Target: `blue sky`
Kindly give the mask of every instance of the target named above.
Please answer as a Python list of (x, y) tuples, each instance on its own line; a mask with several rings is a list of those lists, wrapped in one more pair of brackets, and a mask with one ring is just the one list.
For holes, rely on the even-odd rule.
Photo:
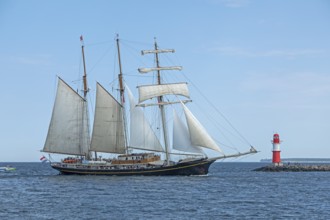
[[(55, 95), (56, 83), (56, 75), (60, 76), (74, 88), (80, 87), (77, 80), (82, 71), (79, 35), (84, 35), (86, 47), (87, 70), (92, 95), (96, 80), (107, 86), (117, 73), (113, 57), (115, 53), (114, 40), (116, 33), (121, 35), (123, 47), (123, 66), (127, 81), (135, 79), (136, 69), (144, 64), (144, 57), (134, 60), (133, 56), (139, 56), (140, 49), (151, 49), (154, 36), (161, 48), (176, 48), (176, 54), (170, 57), (168, 62), (184, 66), (184, 73), (221, 112), (247, 140), (261, 152), (256, 155), (243, 158), (238, 161), (258, 161), (263, 158), (270, 158), (272, 146), (270, 141), (274, 132), (278, 132), (283, 140), (282, 147), (282, 157), (330, 157), (329, 133), (330, 127), (330, 1), (284, 0), (211, 0), (199, 1), (195, 0), (137, 1), (130, 0), (122, 1), (83, 1), (1, 0), (0, 5), (0, 65), (1, 69), (0, 92), (1, 105), (0, 112), (0, 161), (38, 161), (41, 155), (39, 151), (43, 146), (47, 132)], [(218, 140), (225, 141), (221, 133), (214, 129), (203, 115), (203, 111), (210, 111), (211, 117), (218, 117), (210, 108), (204, 107), (205, 100), (197, 91), (192, 88), (191, 94), (193, 101), (192, 110), (210, 132)], [(241, 151), (246, 150), (248, 146), (236, 144)], [(202, 108), (194, 107), (193, 103), (201, 103)], [(132, 82), (131, 87), (139, 84), (139, 82)]]

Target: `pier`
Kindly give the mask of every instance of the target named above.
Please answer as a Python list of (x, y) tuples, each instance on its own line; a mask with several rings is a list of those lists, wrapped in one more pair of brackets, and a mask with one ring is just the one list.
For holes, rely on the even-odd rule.
[(330, 165), (328, 164), (312, 164), (314, 165), (308, 164), (310, 165), (302, 164), (285, 164), (277, 166), (275, 166), (272, 164), (270, 165), (255, 169), (253, 171), (273, 172), (323, 172), (330, 171)]

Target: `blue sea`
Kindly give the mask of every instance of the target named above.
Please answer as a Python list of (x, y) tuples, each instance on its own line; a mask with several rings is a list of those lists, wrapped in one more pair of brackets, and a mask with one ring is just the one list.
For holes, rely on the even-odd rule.
[(161, 176), (149, 177), (139, 176), (135, 177), (101, 176), (71, 176), (61, 175), (46, 163), (0, 163), (0, 166), (10, 165), (18, 169), (14, 172), (0, 172), (0, 219), (115, 219), (330, 219), (330, 172), (268, 173), (251, 171), (266, 164), (262, 163), (222, 162), (212, 164), (208, 176)]

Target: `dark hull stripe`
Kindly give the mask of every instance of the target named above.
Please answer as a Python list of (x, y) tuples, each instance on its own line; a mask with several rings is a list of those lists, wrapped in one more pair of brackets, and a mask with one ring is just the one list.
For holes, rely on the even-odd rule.
[(59, 171), (63, 174), (68, 174), (91, 175), (116, 175), (120, 176), (129, 175), (153, 175), (157, 176), (162, 175), (204, 175), (208, 173), (209, 166), (214, 162), (214, 160), (208, 161), (210, 160), (203, 160), (201, 161), (196, 161), (184, 163), (166, 167), (157, 168), (135, 169), (137, 170), (132, 169), (122, 170), (123, 169), (112, 170), (92, 169), (88, 169), (70, 168), (52, 165), (53, 168)]

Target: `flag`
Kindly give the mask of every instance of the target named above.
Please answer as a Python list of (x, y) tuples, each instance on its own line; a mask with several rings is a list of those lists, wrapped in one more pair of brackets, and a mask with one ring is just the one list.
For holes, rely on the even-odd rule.
[(44, 163), (45, 162), (47, 161), (47, 158), (44, 156), (43, 155), (40, 159), (40, 161)]
[(83, 41), (83, 36), (81, 35), (80, 37), (80, 41)]

